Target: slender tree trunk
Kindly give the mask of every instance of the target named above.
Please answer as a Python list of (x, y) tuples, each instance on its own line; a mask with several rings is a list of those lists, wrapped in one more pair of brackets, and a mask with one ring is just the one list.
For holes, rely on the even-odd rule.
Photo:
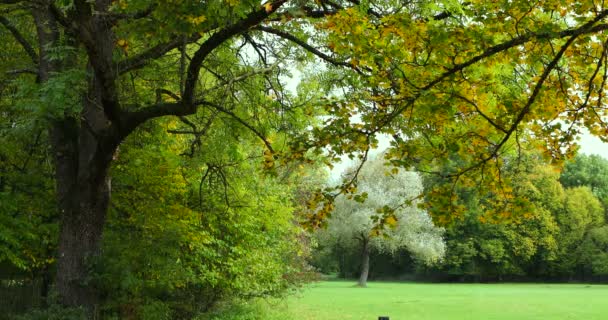
[(369, 239), (365, 236), (362, 241), (363, 242), (363, 246), (361, 256), (361, 271), (359, 279), (358, 284), (361, 287), (366, 287), (367, 285), (367, 281), (369, 273), (369, 262), (370, 256)]
[(50, 288), (52, 281), (52, 276), (50, 272), (50, 268), (47, 264), (42, 271), (41, 278), (40, 296), (42, 299), (42, 305), (45, 306), (48, 300)]
[(345, 251), (340, 244), (341, 243), (336, 243), (335, 247), (334, 249), (338, 265), (338, 277), (343, 279), (346, 278), (345, 258), (344, 253)]

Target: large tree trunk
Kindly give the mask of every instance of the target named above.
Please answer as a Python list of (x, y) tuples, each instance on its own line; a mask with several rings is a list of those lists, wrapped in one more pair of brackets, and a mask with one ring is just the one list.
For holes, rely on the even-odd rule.
[[(82, 110), (76, 115), (67, 113), (52, 120), (49, 130), (49, 137), (55, 165), (56, 193), (60, 218), (60, 228), (57, 263), (56, 288), (60, 302), (66, 307), (84, 307), (90, 318), (94, 318), (98, 299), (97, 291), (91, 284), (91, 267), (100, 252), (101, 242), (110, 196), (110, 183), (108, 172), (115, 150), (125, 134), (119, 134), (120, 124), (113, 123), (102, 107), (107, 99), (107, 84), (110, 80), (101, 78), (97, 72), (88, 72), (92, 75), (87, 92), (82, 100)], [(36, 23), (39, 46), (38, 82), (43, 83), (52, 80), (52, 74), (78, 65), (76, 55), (69, 55), (60, 59), (51, 59), (50, 51), (60, 38), (56, 20), (48, 5), (43, 2), (31, 11)], [(74, 19), (86, 27), (74, 31), (81, 31), (83, 35), (67, 32), (63, 35), (77, 47), (80, 38), (92, 35), (98, 37), (93, 40), (96, 52), (89, 52), (89, 62), (98, 67), (107, 65), (112, 58), (111, 28), (97, 17), (93, 17), (88, 3), (80, 2), (74, 13)], [(96, 9), (103, 11), (108, 6), (109, 0), (96, 1)]]
[(75, 307), (83, 305), (88, 312), (93, 312), (98, 301), (95, 288), (88, 283), (91, 267), (99, 253), (102, 233), (105, 220), (109, 197), (108, 178), (101, 181), (85, 181), (77, 184), (79, 190), (75, 190), (68, 200), (61, 204), (62, 217), (58, 250), (59, 254), (57, 265), (57, 276), (56, 281), (58, 294), (63, 305)]
[(54, 122), (50, 137), (55, 156), (57, 191), (57, 195), (61, 218), (56, 281), (58, 294), (62, 304), (71, 307), (84, 306), (89, 314), (94, 314), (98, 299), (95, 288), (89, 283), (91, 267), (100, 252), (101, 241), (110, 197), (110, 182), (108, 171), (119, 140), (116, 136), (96, 133), (107, 133), (106, 128), (110, 122), (102, 111), (95, 107), (95, 101), (99, 101), (99, 79), (93, 79), (86, 99), (80, 121), (68, 118)]
[(362, 244), (363, 242), (363, 246), (361, 254), (361, 271), (359, 279), (358, 284), (361, 287), (366, 287), (367, 285), (367, 281), (369, 273), (369, 267), (370, 267), (369, 263), (370, 255), (369, 240), (367, 237), (363, 237)]

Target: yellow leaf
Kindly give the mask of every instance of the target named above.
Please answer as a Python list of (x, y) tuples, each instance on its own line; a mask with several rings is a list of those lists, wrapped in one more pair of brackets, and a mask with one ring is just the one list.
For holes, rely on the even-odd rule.
[(397, 222), (396, 218), (392, 216), (388, 216), (390, 217), (387, 217), (385, 221), (386, 221), (386, 222), (389, 226), (394, 227), (396, 226)]
[(129, 48), (129, 44), (127, 40), (123, 39), (118, 39), (116, 43), (125, 53), (127, 53)]
[(197, 17), (189, 16), (188, 19), (192, 24), (197, 25), (198, 25), (203, 22), (206, 21), (206, 17), (203, 15)]
[(270, 2), (266, 2), (268, 3), (264, 4), (265, 11), (268, 13), (270, 13), (271, 12), (273, 8), (271, 3)]

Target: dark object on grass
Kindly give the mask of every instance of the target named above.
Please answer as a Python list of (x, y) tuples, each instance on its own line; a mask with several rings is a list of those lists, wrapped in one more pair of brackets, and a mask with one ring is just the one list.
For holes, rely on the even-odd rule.
[(389, 317), (387, 316), (379, 316), (378, 320), (389, 320)]

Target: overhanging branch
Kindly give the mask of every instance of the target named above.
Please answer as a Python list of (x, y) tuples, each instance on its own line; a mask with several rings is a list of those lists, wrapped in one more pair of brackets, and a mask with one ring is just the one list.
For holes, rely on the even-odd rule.
[(188, 68), (183, 98), (184, 103), (190, 108), (195, 108), (194, 101), (195, 88), (198, 81), (200, 70), (203, 62), (211, 52), (232, 37), (246, 31), (262, 22), (284, 4), (288, 0), (276, 0), (278, 1), (269, 2), (259, 7), (241, 20), (219, 31), (211, 36), (201, 45), (192, 58)]
[(532, 104), (534, 103), (544, 84), (550, 74), (555, 68), (565, 52), (579, 35), (583, 33), (576, 33), (568, 39), (544, 70), (538, 81), (535, 85), (532, 93), (523, 108), (521, 109), (516, 118), (507, 131), (504, 136), (489, 155), (481, 159), (476, 163), (453, 174), (447, 176), (449, 177), (458, 177), (484, 164), (494, 158), (497, 157), (500, 150), (508, 141), (524, 119), (526, 115), (530, 112)]
[(252, 132), (263, 141), (266, 146), (271, 153), (275, 153), (270, 143), (264, 135), (258, 130), (246, 121), (241, 118), (233, 112), (217, 104), (204, 100), (199, 100), (195, 102), (198, 105), (206, 105), (215, 109), (218, 111), (228, 115)]
[(608, 24), (601, 24), (594, 26), (593, 25), (608, 15), (608, 9), (600, 13), (595, 19), (590, 21), (578, 28), (565, 30), (555, 33), (530, 33), (514, 38), (511, 40), (491, 47), (480, 54), (463, 63), (455, 65), (454, 67), (445, 72), (422, 88), (422, 90), (428, 90), (451, 75), (461, 71), (470, 66), (484, 59), (505, 51), (533, 40), (546, 40), (557, 39), (582, 35), (582, 34), (591, 33), (608, 30)]
[(424, 92), (428, 91), (449, 77), (469, 67), (482, 60), (503, 52), (515, 47), (529, 42), (533, 40), (545, 40), (560, 39), (568, 37), (577, 37), (584, 34), (588, 34), (608, 30), (608, 24), (595, 24), (600, 21), (608, 15), (608, 10), (604, 10), (597, 15), (594, 19), (589, 21), (578, 28), (563, 30), (559, 32), (549, 33), (545, 32), (541, 33), (528, 33), (491, 47), (470, 59), (449, 69), (419, 89), (417, 93), (412, 96), (407, 98), (408, 103), (401, 107), (396, 109), (385, 117), (376, 130), (377, 131), (383, 126), (391, 122), (405, 110), (413, 104)]

